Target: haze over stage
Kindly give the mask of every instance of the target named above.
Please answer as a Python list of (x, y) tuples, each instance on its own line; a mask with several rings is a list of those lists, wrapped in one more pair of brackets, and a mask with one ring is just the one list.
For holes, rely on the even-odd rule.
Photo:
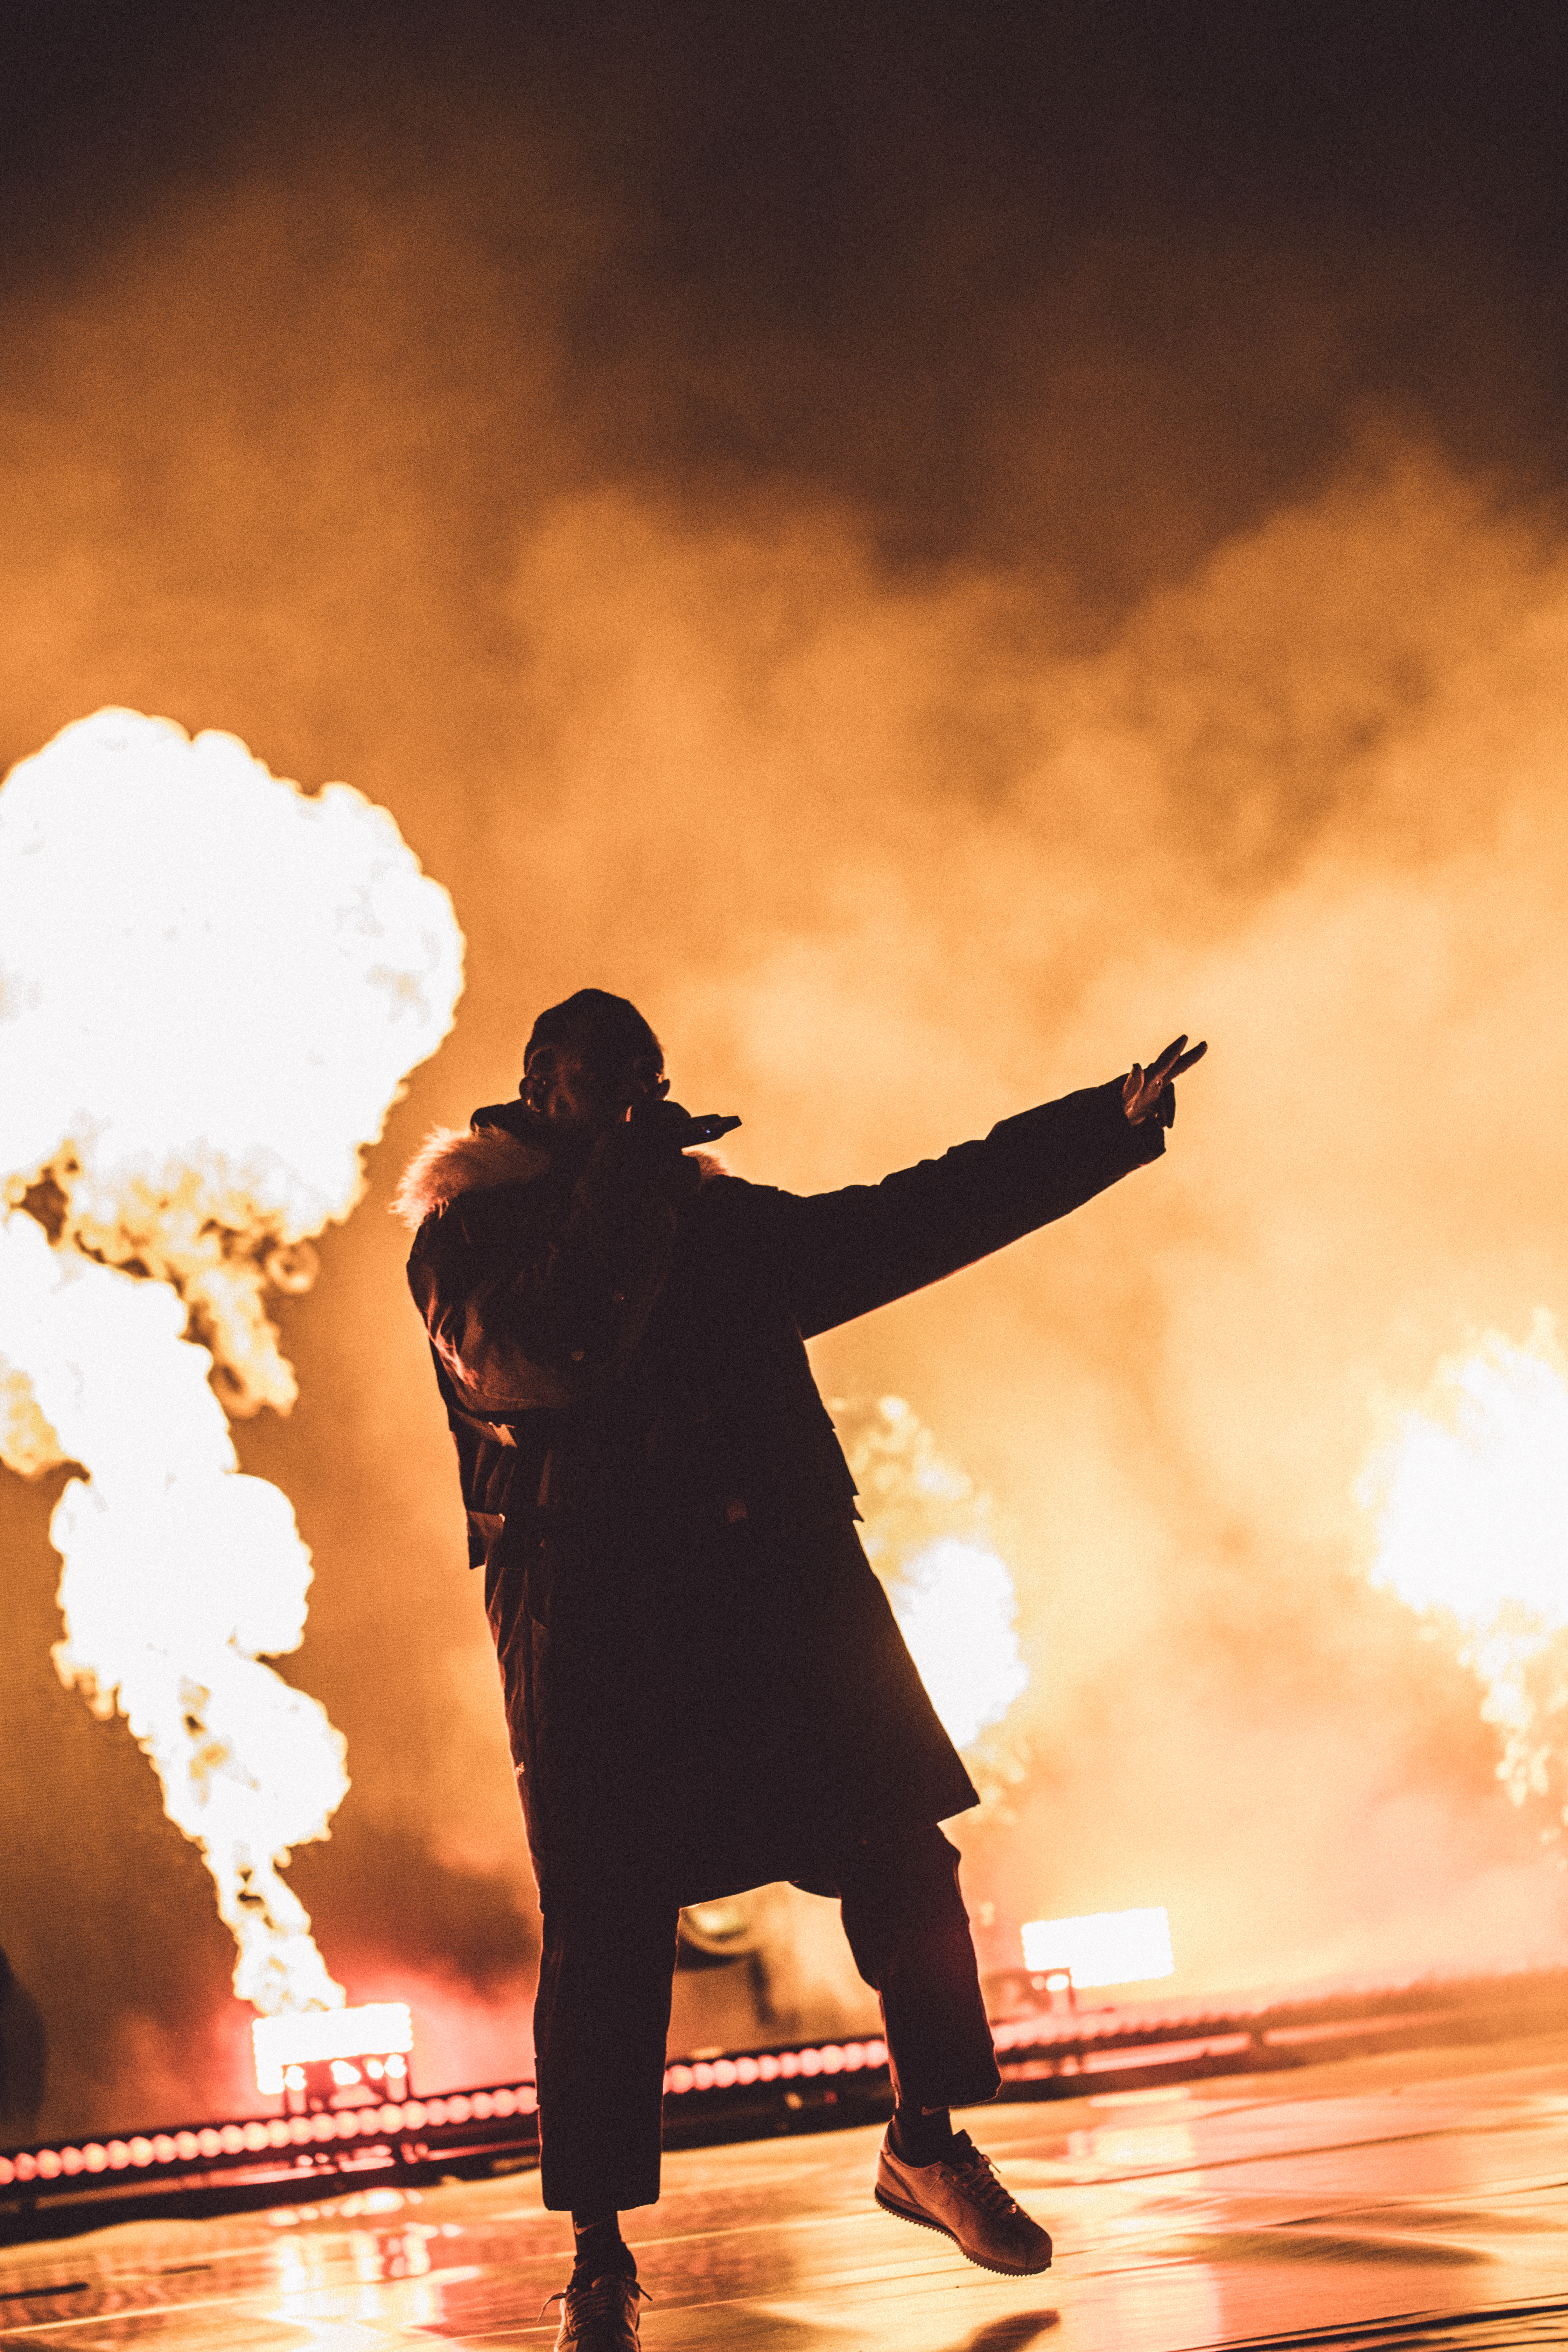
[[(538, 1923), (482, 1611), (388, 1197), (422, 1134), (512, 1088), (531, 1013), (589, 979), (633, 995), (653, 1017), (687, 1097), (736, 1108), (735, 1172), (805, 1191), (879, 1177), (1193, 1024), (1212, 1040), (1159, 1179), (821, 1346), (835, 1395), (906, 1399), (942, 1455), (990, 1493), (1028, 1683), (996, 1731), (998, 1801), (962, 1840), (987, 1969), (1017, 1966), (1021, 1922), (1165, 1906), (1183, 1995), (1269, 1979), (1568, 1958), (1556, 1851), (1567, 1747), (1519, 1808), (1495, 1776), (1506, 1733), (1451, 1629), (1429, 1640), (1406, 1582), (1370, 1583), (1379, 1529), (1355, 1486), (1398, 1423), (1488, 1331), (1531, 1359), (1536, 1311), (1568, 1306), (1563, 1139), (1568, 975), (1568, 541), (1563, 530), (1562, 6), (1487, 11), (1017, 6), (575, 9), (476, 0), (226, 9), (76, 0), (0, 22), (0, 593), (16, 655), (0, 685), (0, 769), (107, 702), (241, 736), (275, 775), (351, 781), (455, 898), (473, 976), (458, 1028), (393, 1113), (362, 1210), (327, 1239), (321, 1286), (279, 1305), (300, 1402), (237, 1433), (241, 1471), (289, 1496), (316, 1570), (298, 1681), (348, 1739), (353, 1792), (287, 1872), (350, 1999), (412, 2005), (418, 2086), (524, 2077)], [(76, 2141), (246, 2112), (255, 2088), (229, 1933), (126, 1725), (97, 1723), (55, 1673), (60, 1470), (0, 1481), (8, 1633), (0, 1653), (6, 2141)], [(768, 2034), (870, 2033), (835, 1918), (799, 1896)], [(736, 2046), (750, 1964), (681, 1973), (679, 2048)], [(1525, 1696), (1556, 1687), (1555, 1649), (1523, 1662)]]
[[(655, 2299), (644, 2320), (647, 2352), (1023, 2352), (1038, 2339), (1057, 2352), (1173, 2352), (1331, 2342), (1350, 2352), (1384, 2346), (1508, 2347), (1563, 2342), (1568, 2320), (1560, 2245), (1567, 2223), (1568, 2032), (1477, 2051), (1412, 2053), (1305, 2070), (1286, 2084), (1253, 2079), (984, 2112), (984, 2137), (1020, 2195), (1058, 2236), (1054, 2271), (1036, 2280), (1007, 2281), (973, 2269), (937, 2237), (903, 2227), (871, 2205), (875, 2128), (668, 2156), (661, 2206), (627, 2219), (642, 2277)], [(552, 2339), (555, 2318), (539, 2308), (566, 2276), (564, 2218), (542, 2212), (536, 2173), (424, 2192), (365, 2191), (326, 2204), (197, 2222), (144, 2222), (0, 2257), (0, 2343), (91, 2347), (131, 2335), (150, 2352), (323, 2352), (437, 2342), (489, 2352)]]

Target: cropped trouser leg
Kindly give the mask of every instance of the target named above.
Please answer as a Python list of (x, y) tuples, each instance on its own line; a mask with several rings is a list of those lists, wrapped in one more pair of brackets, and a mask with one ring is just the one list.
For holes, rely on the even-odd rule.
[(620, 1901), (600, 1900), (553, 1906), (546, 1911), (534, 2029), (543, 2203), (550, 2210), (596, 2212), (653, 2203), (659, 2195), (662, 2094), (678, 1918), (677, 1906), (643, 1895)]
[[(662, 2092), (678, 1913), (674, 1905), (631, 1894), (552, 1905), (547, 1911), (534, 2025), (544, 2205), (552, 2210), (618, 2210), (655, 2202), (659, 2193)], [(858, 1848), (842, 1878), (842, 1917), (858, 1970), (879, 1996), (896, 2095), (931, 2108), (978, 2103), (994, 2095), (999, 2083), (957, 1871), (960, 1856), (936, 1826), (929, 1825)]]
[(879, 1995), (896, 2098), (931, 2110), (994, 2098), (1000, 2085), (967, 1916), (958, 1885), (959, 1853), (933, 1823), (858, 1847), (842, 1885), (842, 1921), (860, 1975)]

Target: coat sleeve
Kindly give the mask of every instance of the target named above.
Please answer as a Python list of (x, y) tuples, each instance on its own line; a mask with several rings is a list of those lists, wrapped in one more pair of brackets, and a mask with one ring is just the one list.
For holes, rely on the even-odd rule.
[(602, 1141), (569, 1192), (546, 1179), (461, 1196), (423, 1226), (409, 1263), (410, 1286), (437, 1356), (466, 1407), (486, 1417), (574, 1404), (595, 1393), (616, 1377), (639, 1340), (668, 1270), (677, 1222), (674, 1193), (686, 1163), (651, 1167), (618, 1129)]
[(1067, 1213), (1164, 1150), (1163, 1130), (1152, 1118), (1134, 1127), (1124, 1116), (1121, 1078), (1035, 1108), (997, 1125), (984, 1140), (961, 1144), (937, 1159), (891, 1174), (879, 1183), (810, 1196), (780, 1196), (779, 1228), (791, 1303), (803, 1337), (810, 1338), (933, 1283)]

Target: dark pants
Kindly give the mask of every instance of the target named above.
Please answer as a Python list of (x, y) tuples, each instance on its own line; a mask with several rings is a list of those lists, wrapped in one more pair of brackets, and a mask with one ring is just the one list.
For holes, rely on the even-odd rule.
[[(662, 2095), (678, 1914), (675, 1905), (605, 1888), (590, 1899), (551, 1905), (544, 1913), (542, 1958), (534, 2021), (544, 2205), (551, 2210), (597, 2212), (653, 2203), (659, 2194)], [(859, 1974), (879, 1993), (896, 2096), (902, 2102), (935, 2109), (994, 2097), (999, 2083), (965, 1910), (958, 1887), (958, 1853), (933, 1823), (861, 1845), (837, 1875), (845, 1928)]]

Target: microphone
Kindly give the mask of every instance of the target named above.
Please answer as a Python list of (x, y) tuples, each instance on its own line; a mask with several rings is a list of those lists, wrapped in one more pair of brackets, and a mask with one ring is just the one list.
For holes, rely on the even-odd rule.
[[(640, 1111), (635, 1123), (658, 1126), (664, 1139), (679, 1149), (709, 1143), (742, 1126), (740, 1115), (690, 1114), (680, 1105), (665, 1100)], [(472, 1114), (471, 1124), (476, 1128), (500, 1129), (521, 1140), (549, 1142), (550, 1123), (538, 1116), (521, 1097), (507, 1101), (480, 1107)]]

